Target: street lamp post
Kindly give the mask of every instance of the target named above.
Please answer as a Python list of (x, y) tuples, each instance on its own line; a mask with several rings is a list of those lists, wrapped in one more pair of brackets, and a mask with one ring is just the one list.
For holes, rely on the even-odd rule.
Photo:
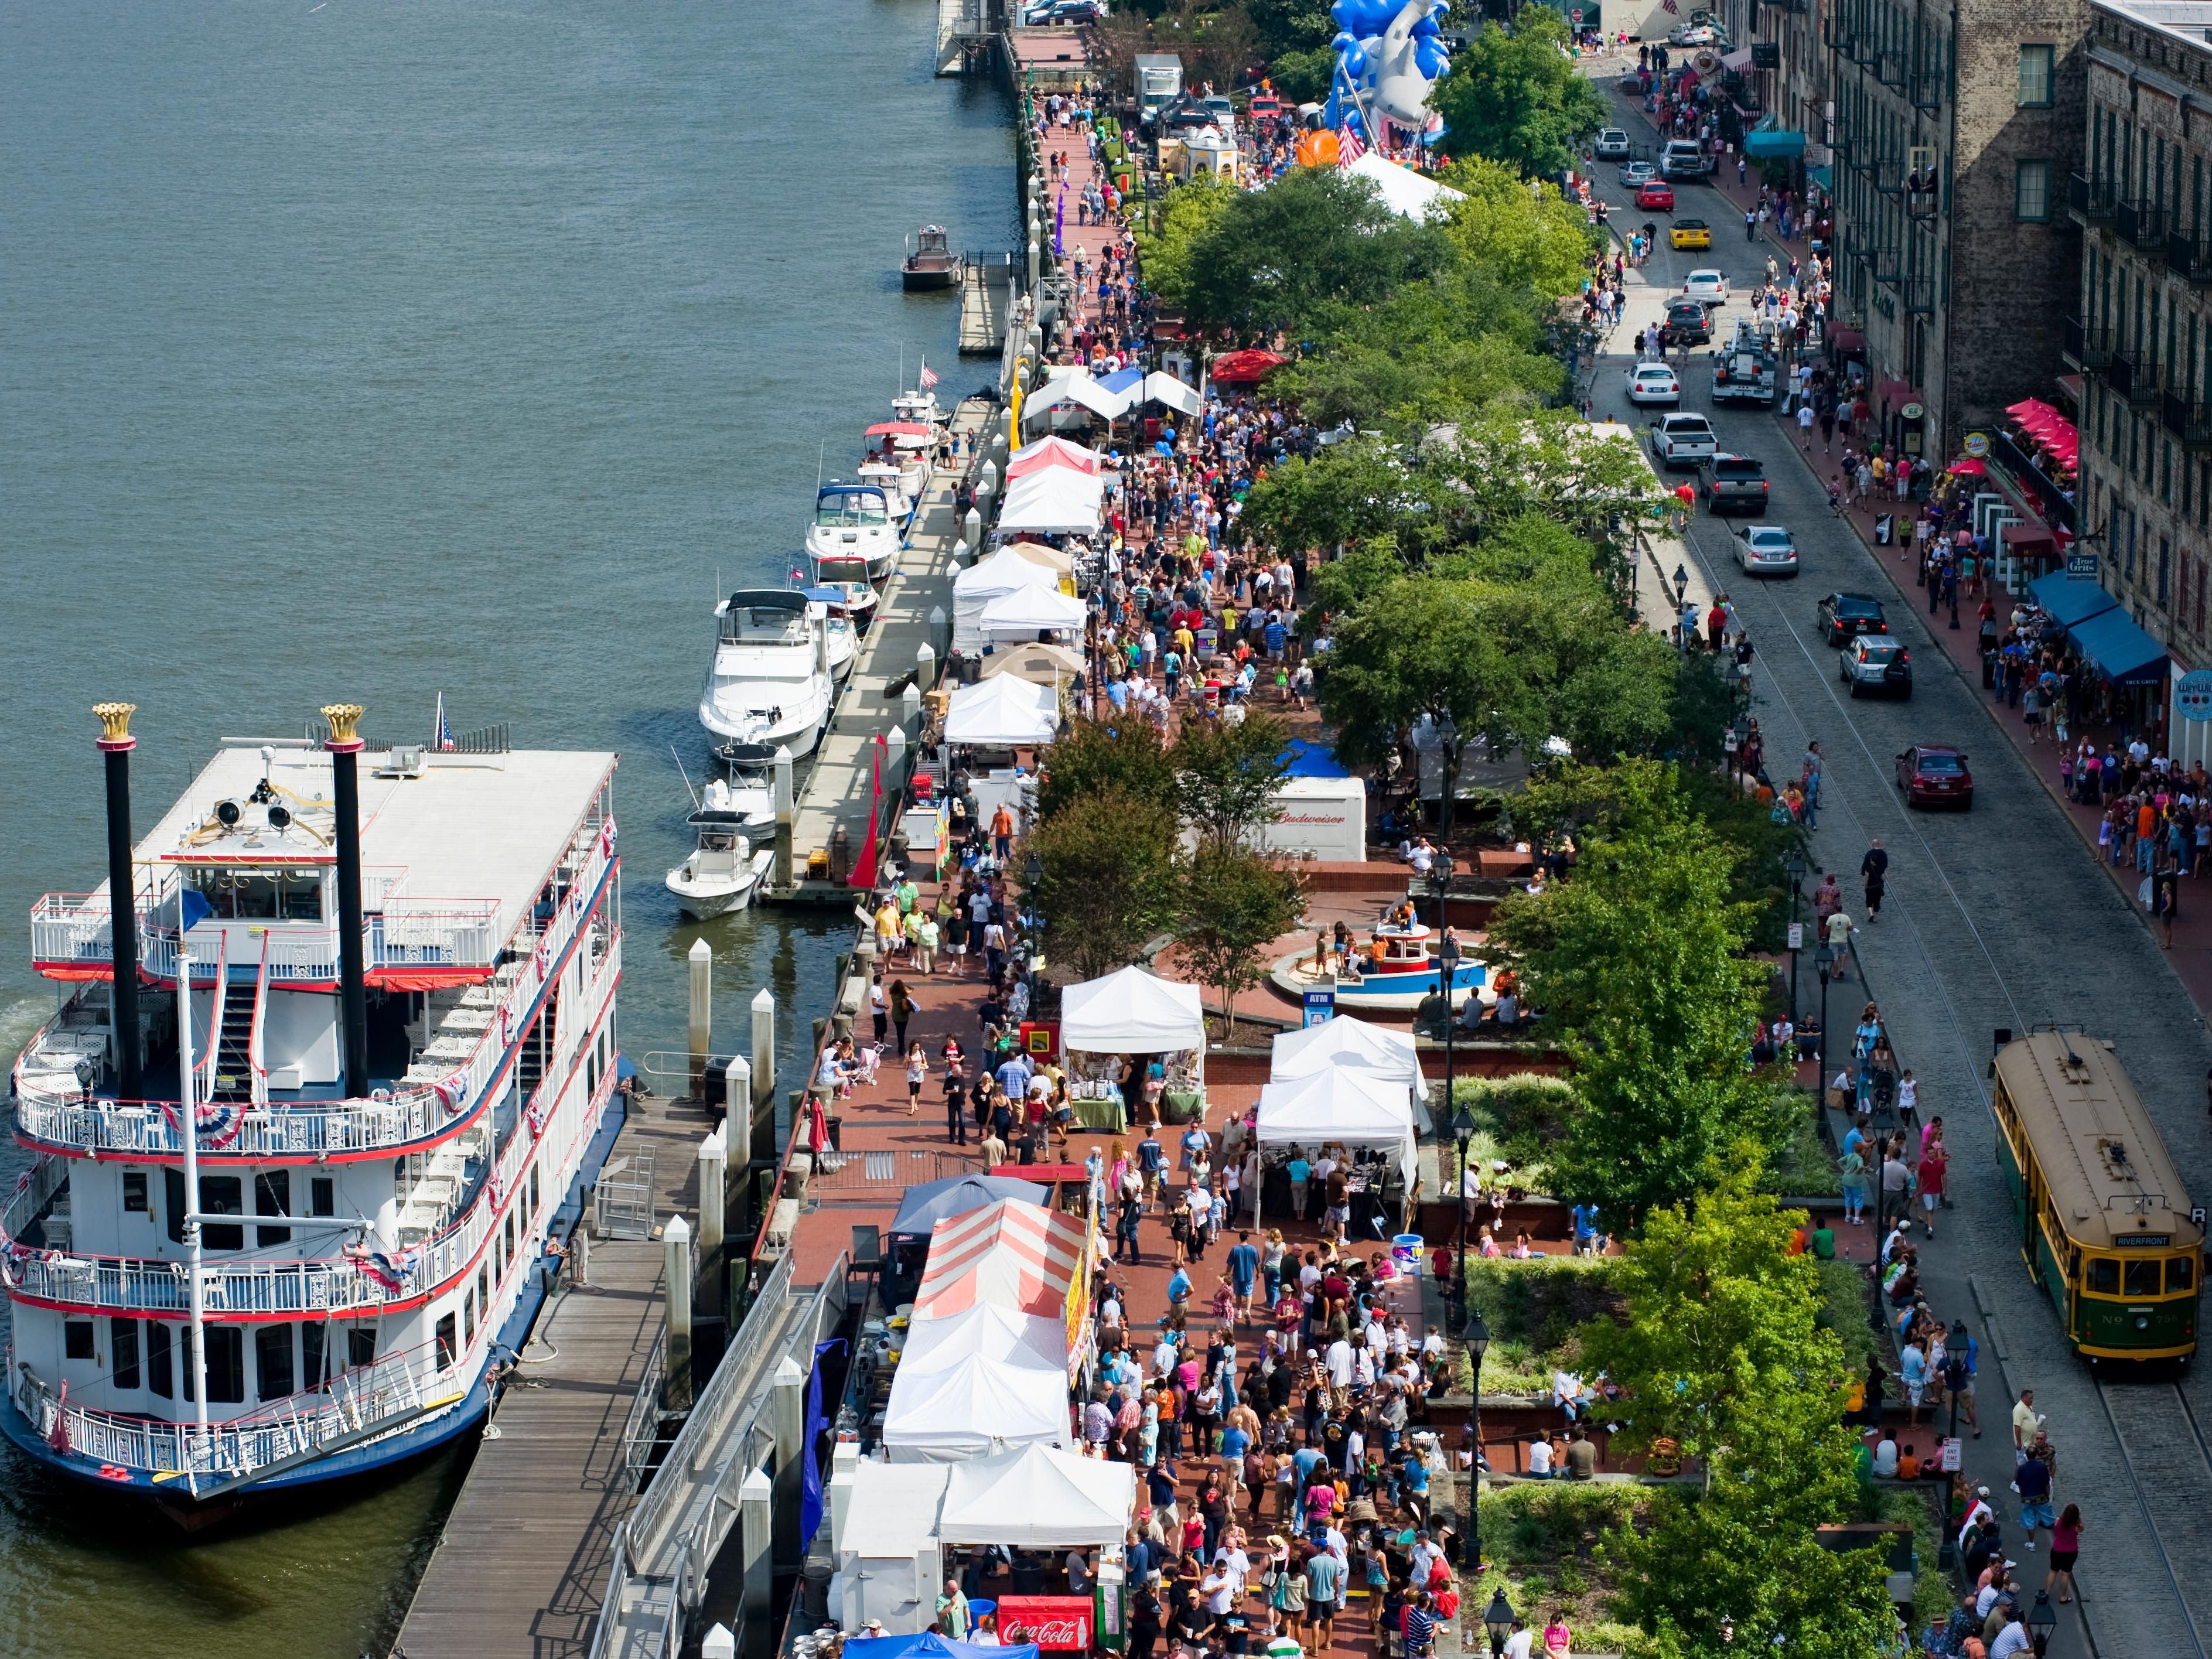
[(1493, 1659), (1501, 1655), (1510, 1635), (1516, 1615), (1507, 1601), (1502, 1585), (1496, 1592), (1484, 1616), (1484, 1625), (1490, 1639)]
[(2049, 1602), (2047, 1591), (2039, 1591), (2025, 1621), (2033, 1651), (2039, 1659), (2043, 1659), (2057, 1622), (2057, 1615)]
[(1475, 1126), (1471, 1114), (1465, 1107), (1454, 1103), (1449, 1124), (1457, 1151), (1458, 1214), (1457, 1243), (1455, 1261), (1455, 1297), (1460, 1309), (1464, 1310), (1466, 1297), (1465, 1273), (1468, 1212), (1473, 1200), (1467, 1183), (1468, 1151)]
[[(1444, 1008), (1445, 1080), (1445, 1106), (1438, 1124), (1440, 1144), (1443, 1131), (1456, 1121), (1455, 1052), (1455, 1030), (1458, 1020), (1455, 1005), (1455, 982), (1462, 950), (1455, 933), (1444, 921), (1442, 896), (1438, 899), (1438, 922), (1441, 932), (1437, 959), (1440, 984)], [(1464, 1212), (1463, 1192), (1461, 1203)], [(1463, 1166), (1461, 1178), (1463, 1188)]]
[(1480, 1530), (1480, 1473), (1483, 1460), (1480, 1426), (1480, 1370), (1490, 1340), (1490, 1333), (1480, 1307), (1468, 1310), (1462, 1338), (1471, 1361), (1471, 1399), (1470, 1419), (1474, 1441), (1474, 1455), (1469, 1468), (1468, 1532), (1468, 1565), (1470, 1573), (1479, 1577), (1481, 1567)]
[[(1799, 925), (1798, 913), (1802, 878), (1809, 868), (1802, 854), (1793, 849), (1784, 860), (1784, 870), (1790, 880), (1791, 899), (1790, 926), (1794, 928)], [(1798, 976), (1801, 947), (1792, 949), (1790, 1018), (1793, 1024), (1801, 1017), (1798, 1000)]]

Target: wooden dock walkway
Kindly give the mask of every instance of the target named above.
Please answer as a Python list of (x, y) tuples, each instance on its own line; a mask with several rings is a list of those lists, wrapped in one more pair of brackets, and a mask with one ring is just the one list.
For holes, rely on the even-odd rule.
[(678, 1211), (696, 1220), (698, 1143), (713, 1124), (700, 1103), (638, 1095), (608, 1161), (654, 1151), (653, 1237), (636, 1242), (590, 1241), (587, 1285), (564, 1288), (549, 1301), (493, 1419), (497, 1437), (483, 1440), (407, 1613), (395, 1651), (419, 1659), (580, 1659), (588, 1651), (609, 1577), (614, 1532), (634, 1505), (623, 1442), (632, 1402), (661, 1332), (662, 1223)]
[[(810, 853), (830, 848), (836, 830), (842, 826), (855, 858), (866, 842), (871, 809), (876, 803), (876, 738), (898, 720), (901, 707), (898, 695), (884, 696), (886, 684), (902, 681), (915, 666), (920, 646), (930, 643), (940, 673), (950, 647), (954, 545), (962, 534), (955, 504), (960, 473), (941, 471), (934, 474), (916, 514), (913, 532), (881, 593), (876, 620), (861, 641), (857, 663), (840, 695), (794, 805), (791, 886), (763, 890), (768, 898), (787, 902), (851, 903), (851, 888), (805, 878)], [(996, 404), (970, 398), (957, 406), (951, 428), (973, 450), (996, 416)], [(888, 775), (883, 780), (883, 798), (888, 801), (896, 784)], [(933, 630), (932, 611), (942, 611), (945, 620)]]
[(1002, 349), (1011, 297), (1006, 270), (985, 264), (971, 256), (963, 269), (958, 351), (963, 356), (998, 356)]

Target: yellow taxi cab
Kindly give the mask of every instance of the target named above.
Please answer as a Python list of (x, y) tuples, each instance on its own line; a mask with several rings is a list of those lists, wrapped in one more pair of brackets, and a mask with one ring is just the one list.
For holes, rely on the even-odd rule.
[(1676, 249), (1709, 249), (1711, 246), (1711, 234), (1709, 225), (1701, 219), (1679, 219), (1670, 228), (1670, 245)]

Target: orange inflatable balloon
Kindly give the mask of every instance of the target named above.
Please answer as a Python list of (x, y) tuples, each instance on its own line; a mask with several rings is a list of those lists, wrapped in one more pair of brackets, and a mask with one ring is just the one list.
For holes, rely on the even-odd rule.
[(1334, 131), (1323, 129), (1307, 131), (1301, 136), (1296, 146), (1296, 159), (1300, 165), (1310, 167), (1334, 164), (1338, 159), (1339, 135)]

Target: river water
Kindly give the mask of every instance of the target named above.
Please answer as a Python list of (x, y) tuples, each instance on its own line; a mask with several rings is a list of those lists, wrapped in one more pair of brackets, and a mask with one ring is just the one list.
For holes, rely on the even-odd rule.
[[(782, 581), (811, 507), (819, 453), (836, 470), (924, 354), (955, 395), (989, 377), (956, 359), (957, 301), (898, 292), (902, 239), (924, 220), (948, 225), (957, 246), (1003, 248), (1013, 235), (1012, 137), (996, 89), (931, 78), (933, 0), (811, 0), (805, 5), (421, 0), (163, 0), (160, 5), (0, 1), (0, 604), (8, 648), (0, 652), (0, 917), (21, 918), (40, 891), (88, 890), (105, 875), (94, 700), (137, 702), (135, 790), (142, 829), (225, 733), (294, 734), (325, 701), (363, 702), (373, 732), (427, 736), (441, 690), (454, 730), (510, 720), (518, 745), (616, 748), (626, 878), (623, 1040), (630, 1053), (683, 1046), (684, 957), (698, 930), (680, 924), (658, 877), (685, 848), (676, 750), (700, 776), (696, 708), (717, 585)], [(9, 1455), (0, 1472), (0, 1656), (195, 1653), (341, 1659), (388, 1645), (459, 1476), (454, 1459), (248, 1529), (186, 1542), (137, 1510), (106, 1509)], [(771, 910), (712, 924), (723, 1047), (763, 983), (783, 1001), (785, 1043), (822, 1004), (834, 947), (825, 922)], [(16, 921), (0, 958), (0, 1048), (9, 1056), (53, 1004)]]

